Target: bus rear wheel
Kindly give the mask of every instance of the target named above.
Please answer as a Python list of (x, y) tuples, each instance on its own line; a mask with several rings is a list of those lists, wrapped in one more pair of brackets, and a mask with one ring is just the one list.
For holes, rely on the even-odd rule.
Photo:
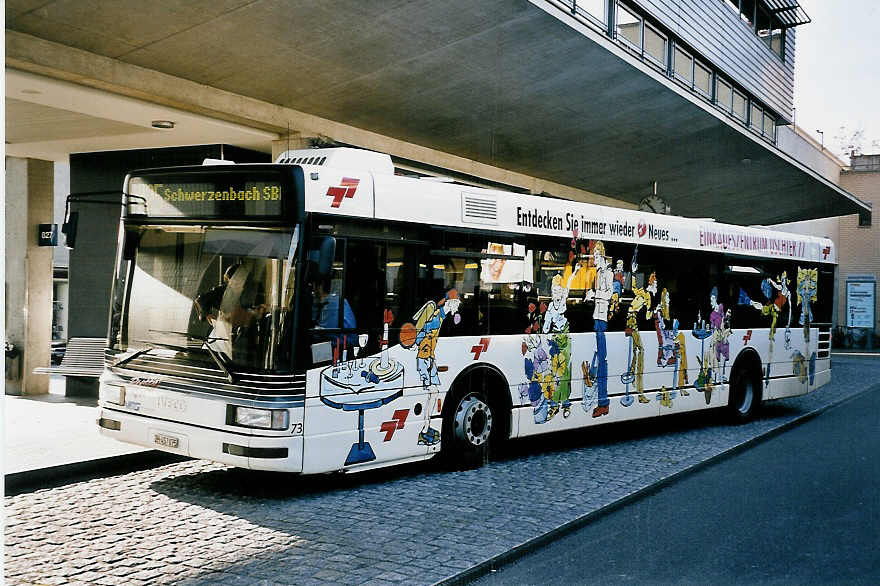
[(444, 419), (445, 431), (443, 435), (444, 441), (444, 453), (447, 464), (456, 469), (468, 469), (477, 468), (488, 463), (489, 445), (494, 423), (494, 417), (491, 405), (486, 396), (480, 391), (462, 393), (453, 399), (454, 403)]
[(732, 378), (728, 406), (728, 411), (734, 423), (746, 423), (754, 418), (762, 399), (761, 382), (760, 373), (756, 374), (747, 369), (737, 370)]

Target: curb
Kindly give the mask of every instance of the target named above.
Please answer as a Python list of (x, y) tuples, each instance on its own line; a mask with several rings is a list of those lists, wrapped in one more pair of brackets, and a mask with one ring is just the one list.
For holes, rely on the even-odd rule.
[(678, 480), (746, 450), (810, 420), (830, 409), (849, 403), (868, 393), (880, 391), (880, 384), (875, 384), (862, 391), (798, 416), (767, 431), (663, 478), (586, 514), (484, 561), (455, 575), (435, 583), (435, 586), (455, 586), (467, 584), (491, 572), (498, 567), (508, 564), (564, 536), (577, 530), (595, 520), (622, 508), (626, 505), (656, 492)]
[(156, 450), (148, 450), (138, 452), (89, 460), (5, 474), (5, 496), (14, 496), (46, 488), (53, 488), (82, 481), (140, 470), (188, 460), (189, 458)]

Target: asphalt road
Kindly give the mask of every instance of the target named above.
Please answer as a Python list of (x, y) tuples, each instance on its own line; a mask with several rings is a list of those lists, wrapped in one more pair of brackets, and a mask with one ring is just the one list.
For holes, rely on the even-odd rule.
[(802, 424), (738, 454), (718, 462), (604, 516), (538, 550), (475, 581), (478, 585), (509, 584), (880, 584), (880, 391), (873, 391), (847, 401)]

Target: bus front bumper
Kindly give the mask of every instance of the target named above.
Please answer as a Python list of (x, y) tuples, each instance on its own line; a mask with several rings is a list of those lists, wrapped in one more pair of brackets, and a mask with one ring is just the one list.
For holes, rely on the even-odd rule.
[(287, 472), (302, 472), (303, 436), (255, 436), (228, 432), (151, 418), (140, 415), (99, 407), (98, 424), (101, 435), (123, 442), (199, 459), (203, 459), (243, 468)]

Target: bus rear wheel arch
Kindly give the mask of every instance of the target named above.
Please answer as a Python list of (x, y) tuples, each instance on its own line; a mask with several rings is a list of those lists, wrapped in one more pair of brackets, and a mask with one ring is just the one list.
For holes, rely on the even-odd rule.
[(763, 395), (763, 371), (760, 358), (754, 350), (745, 350), (737, 358), (733, 368), (730, 383), (728, 406), (728, 413), (733, 423), (746, 423), (754, 418), (760, 406)]
[(461, 374), (454, 383), (444, 403), (443, 413), (443, 430), (441, 436), (441, 453), (446, 465), (453, 469), (468, 469), (477, 468), (487, 463), (490, 453), (509, 436), (510, 415), (509, 390), (506, 380), (501, 373), (491, 367), (475, 367)]

